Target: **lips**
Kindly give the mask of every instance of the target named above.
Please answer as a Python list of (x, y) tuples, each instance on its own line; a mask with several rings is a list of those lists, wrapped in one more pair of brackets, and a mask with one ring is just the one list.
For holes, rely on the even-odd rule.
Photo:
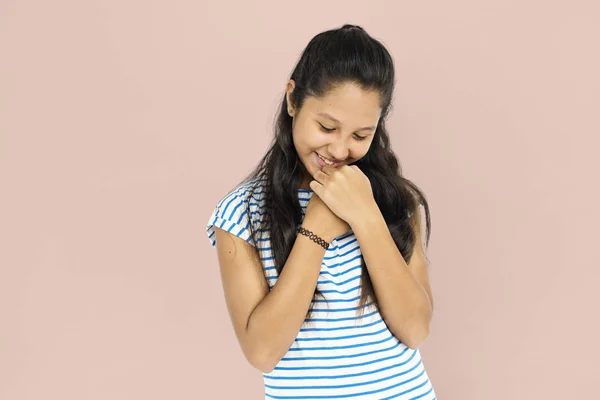
[[(332, 163), (334, 164), (329, 164), (324, 161), (326, 159), (321, 156), (321, 155), (316, 152), (315, 152), (318, 164), (321, 166), (325, 166), (328, 165), (334, 167), (338, 166), (341, 163), (337, 162)], [(328, 159), (327, 161), (329, 161)]]

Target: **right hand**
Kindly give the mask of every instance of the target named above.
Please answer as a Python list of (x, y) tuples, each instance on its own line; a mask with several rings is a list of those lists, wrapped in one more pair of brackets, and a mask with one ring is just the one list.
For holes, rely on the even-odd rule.
[(328, 242), (330, 242), (335, 238), (349, 231), (350, 227), (348, 223), (340, 218), (334, 213), (329, 208), (319, 197), (316, 193), (313, 192), (310, 199), (305, 212), (305, 216), (302, 225), (303, 228), (310, 230), (321, 237)]

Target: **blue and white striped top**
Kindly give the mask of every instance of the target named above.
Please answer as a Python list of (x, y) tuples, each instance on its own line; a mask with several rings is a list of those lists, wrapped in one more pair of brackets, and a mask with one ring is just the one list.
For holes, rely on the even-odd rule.
[[(361, 253), (356, 237), (351, 231), (334, 239), (325, 253), (317, 286), (327, 300), (314, 299), (311, 305), (314, 313), (310, 319), (305, 320), (294, 342), (287, 353), (270, 373), (264, 373), (265, 399), (416, 399), (429, 400), (437, 398), (426, 371), (419, 350), (407, 347), (391, 333), (378, 311), (372, 304), (367, 303), (362, 317), (356, 314), (360, 297)], [(235, 234), (258, 248), (266, 277), (271, 288), (277, 283), (277, 275), (271, 253), (268, 232), (255, 243), (248, 228), (251, 222), (254, 229), (258, 229), (263, 213), (264, 200), (261, 180), (256, 179), (237, 187), (220, 201), (211, 215), (207, 227), (207, 233), (211, 244), (215, 247), (214, 226)], [(309, 190), (300, 189), (298, 194), (303, 213), (313, 192)], [(251, 193), (250, 186), (258, 182), (258, 187)], [(250, 213), (246, 212), (249, 203)]]

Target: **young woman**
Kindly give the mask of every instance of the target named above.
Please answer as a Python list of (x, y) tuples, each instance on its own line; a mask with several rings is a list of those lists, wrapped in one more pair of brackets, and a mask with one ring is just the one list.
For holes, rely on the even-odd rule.
[(210, 241), (217, 249), (226, 302), (237, 338), (248, 361), (263, 373), (266, 399), (435, 399), (435, 394), (417, 347), (428, 337), (433, 308), (433, 300), (428, 279), (426, 251), (430, 233), (429, 209), (425, 197), (418, 187), (402, 176), (398, 162), (390, 147), (385, 120), (391, 105), (395, 81), (393, 60), (385, 47), (358, 26), (344, 24), (342, 28), (319, 33), (308, 44), (290, 77), (276, 122), (274, 142), (255, 170), (219, 202), (208, 222), (207, 231)]

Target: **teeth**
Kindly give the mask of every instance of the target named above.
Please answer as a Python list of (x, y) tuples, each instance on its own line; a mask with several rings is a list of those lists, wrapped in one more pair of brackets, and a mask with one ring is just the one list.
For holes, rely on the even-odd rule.
[(317, 152), (317, 154), (319, 157), (320, 158), (327, 164), (330, 165), (334, 164), (334, 163), (324, 158), (319, 154)]

